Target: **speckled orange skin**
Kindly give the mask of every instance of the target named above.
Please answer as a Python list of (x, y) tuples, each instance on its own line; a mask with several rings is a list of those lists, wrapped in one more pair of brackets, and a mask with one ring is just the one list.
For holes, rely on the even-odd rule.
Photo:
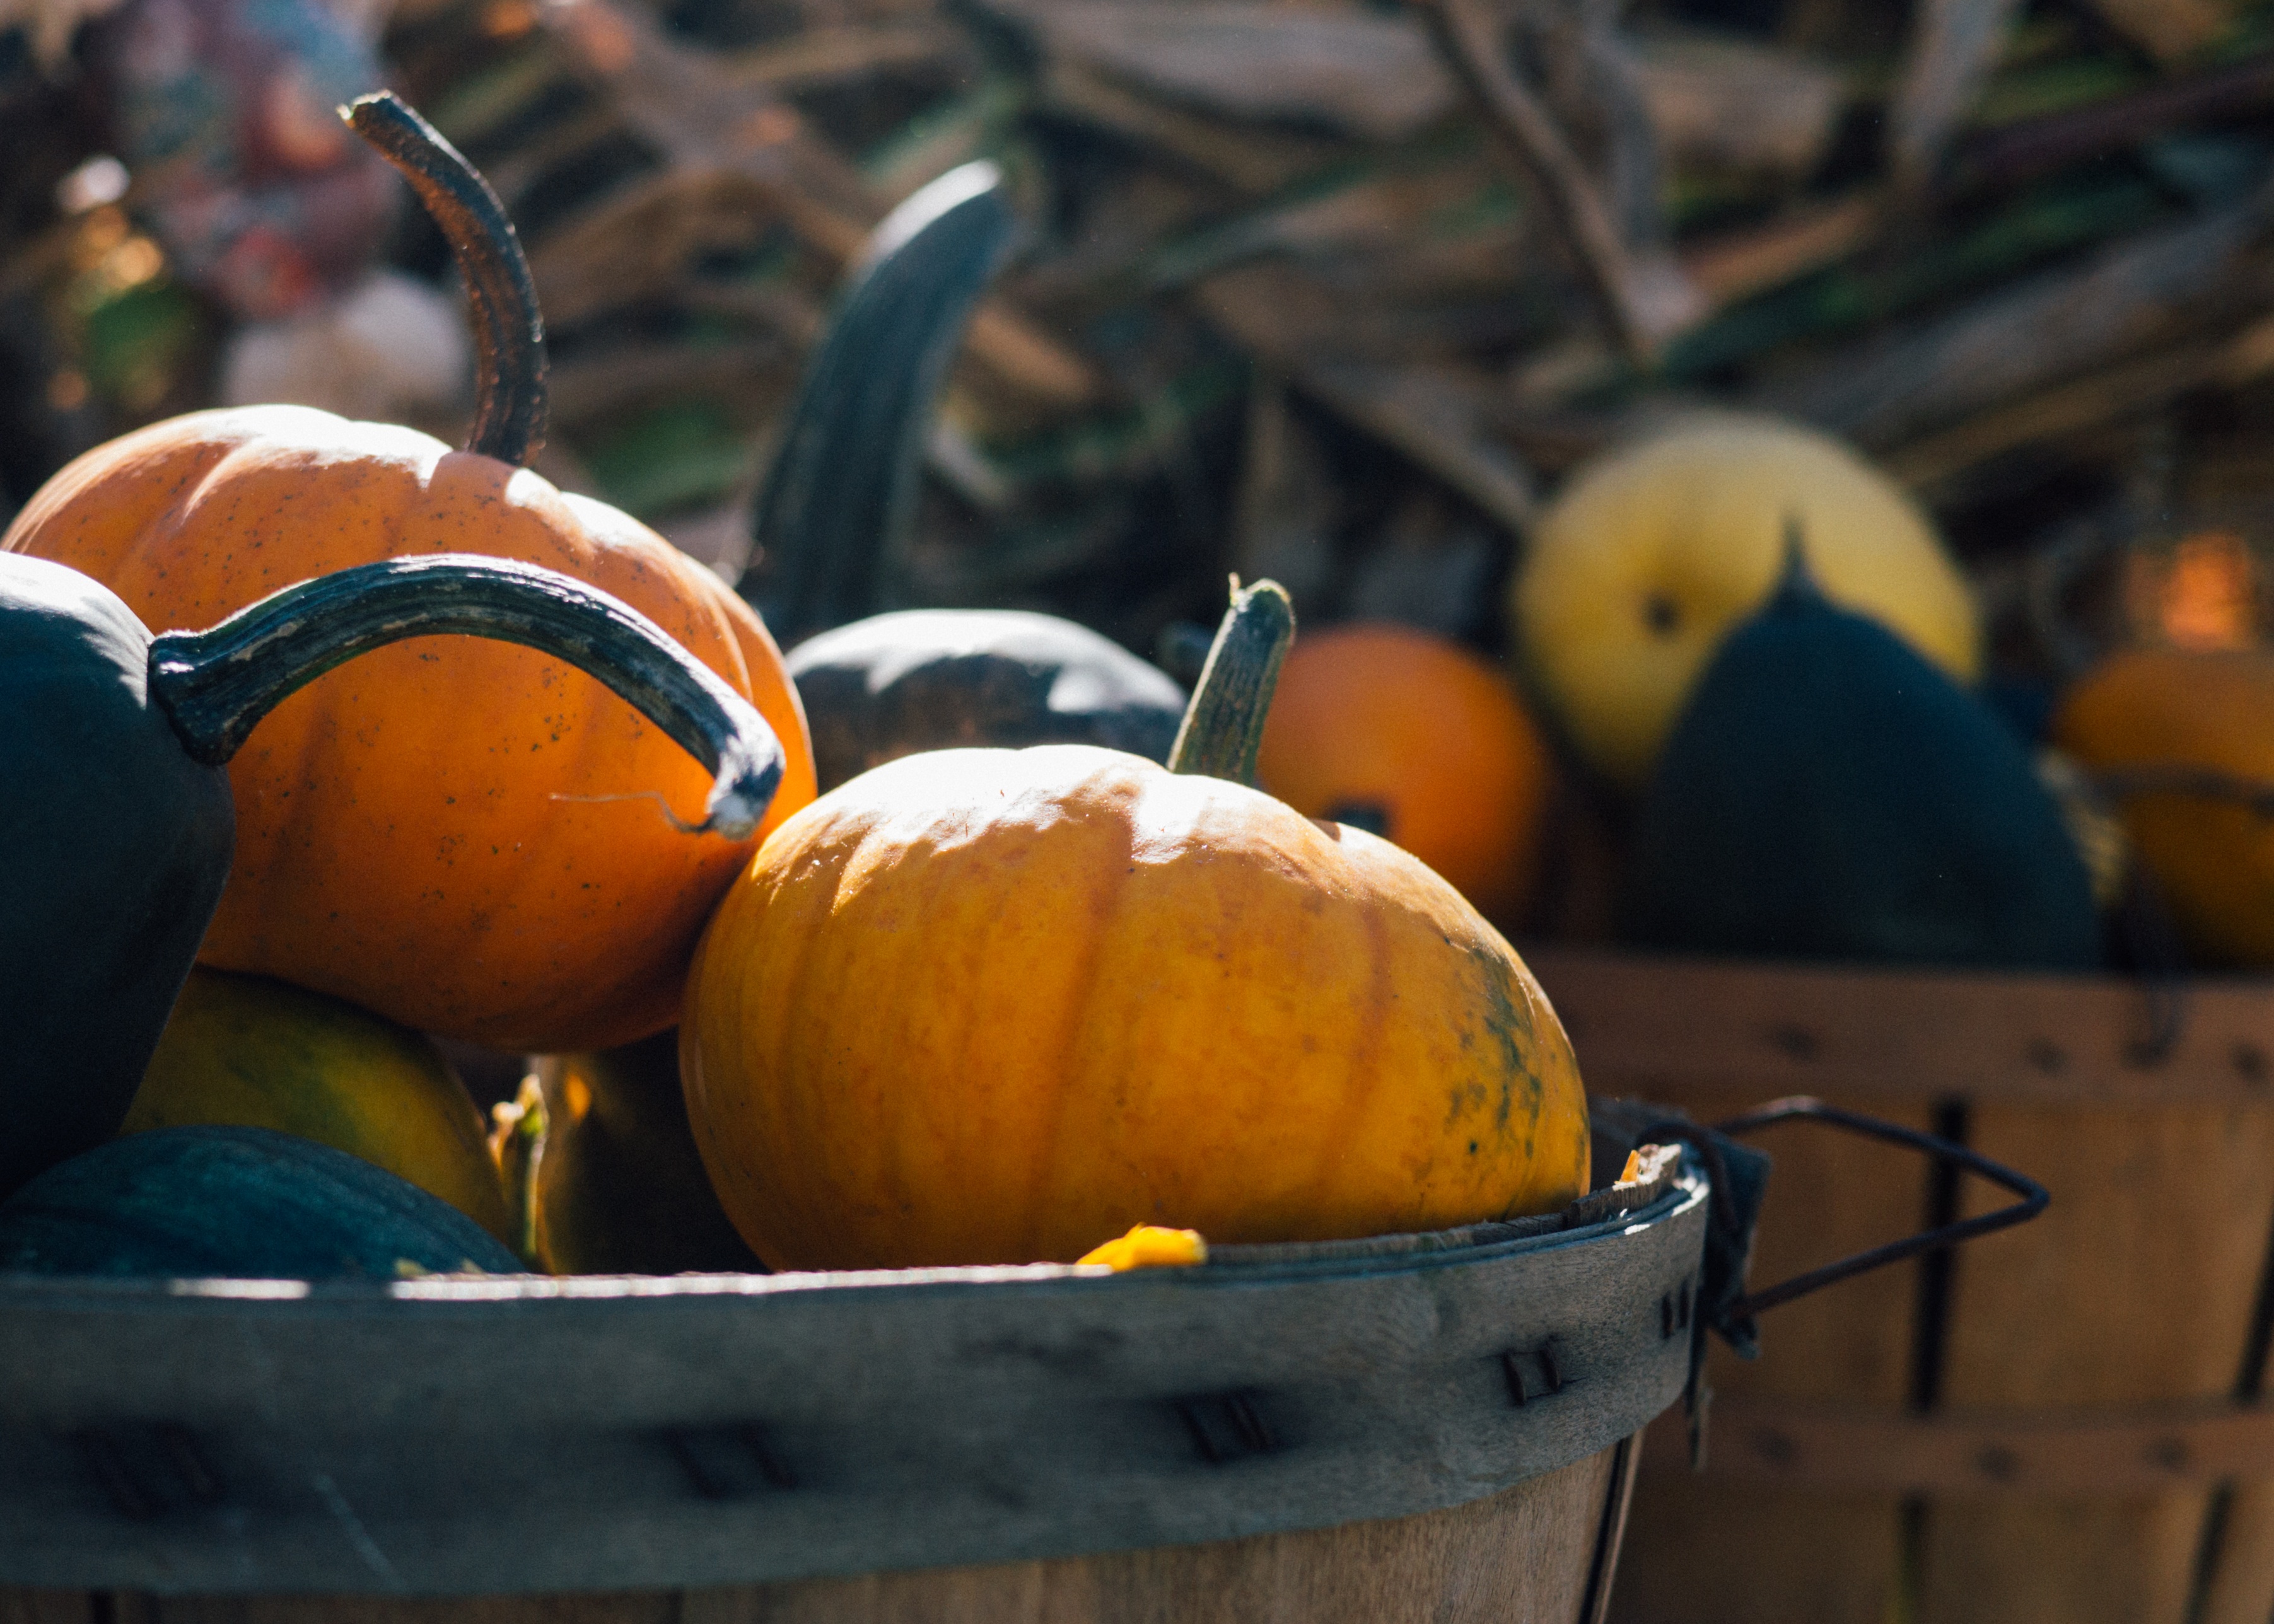
[[(235, 863), (200, 960), (219, 968), (273, 976), (348, 999), (407, 1026), (504, 1049), (549, 1050), (616, 1046), (674, 1021), (689, 958), (713, 903), (749, 858), (753, 844), (676, 831), (644, 792), (659, 790), (682, 820), (702, 817), (709, 776), (678, 745), (592, 679), (534, 650), (469, 637), (417, 639), (351, 661), (284, 702), (261, 723), (229, 768), (238, 816)], [(406, 430), (286, 406), (192, 413), (92, 450), (56, 475), (21, 512), (0, 545), (76, 566), (116, 590), (153, 630), (200, 628), (303, 578), (393, 556), (463, 551), (539, 563), (613, 592), (652, 619), (756, 704), (782, 740), (788, 765), (767, 830), (813, 799), (815, 773), (802, 713), (769, 633), (740, 599), (644, 525), (602, 504), (561, 492), (538, 476)]]
[(1532, 891), (1552, 778), (1552, 759), (1536, 726), (1497, 668), (1455, 644), (1417, 629), (1389, 624), (1353, 624), (1305, 634), (1288, 655), (1267, 720), (1256, 775), (1261, 787), (1310, 816), (1331, 816), (1338, 807), (1367, 803), (1388, 814), (1384, 837), (1424, 861), (1490, 918), (1507, 922), (1518, 917)]
[(1259, 792), (1088, 746), (921, 754), (873, 770), (808, 807), (764, 845), (719, 907), (691, 972), (681, 1067), (697, 1144), (727, 1210), (751, 1247), (775, 1267), (856, 1267), (1071, 1260), (1141, 1222), (1198, 1230), (1211, 1243), (1320, 1239), (1425, 1229), (1557, 1208), (1587, 1187), (1585, 1095), (1561, 1024), (1513, 950), (1452, 888), (1401, 850), (1362, 832), (1311, 821)]
[[(2150, 767), (2204, 768), (2257, 785), (2274, 783), (2274, 650), (2202, 652), (2139, 649), (2113, 655), (2087, 673), (2065, 698), (2053, 726), (2052, 740), (2088, 769), (2112, 771)], [(2202, 965), (2274, 967), (2274, 824), (2244, 803), (2199, 795), (2155, 794), (2124, 799), (2125, 824), (2140, 859), (2154, 876), (2191, 959)]]

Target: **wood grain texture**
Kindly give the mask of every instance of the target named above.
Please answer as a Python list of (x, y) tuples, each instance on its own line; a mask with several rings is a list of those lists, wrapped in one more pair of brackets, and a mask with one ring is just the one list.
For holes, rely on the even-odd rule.
[(133, 1624), (675, 1624), (681, 1614), (681, 1597), (674, 1591), (533, 1596), (480, 1596), (444, 1599), (350, 1596), (187, 1597), (144, 1598), (144, 1615)]
[(1898, 1572), (1899, 1524), (1895, 1503), (1879, 1497), (1826, 1495), (1787, 1490), (1758, 1490), (1736, 1494), (1719, 1482), (1646, 1470), (1638, 1484), (1610, 1617), (1622, 1624), (1885, 1624)]
[[(2197, 1624), (2264, 1624), (2274, 1616), (2274, 1479), (2239, 1482), (2229, 1492), (2208, 1571)], [(2264, 1403), (2270, 1379), (2274, 1377), (2274, 1349), (2256, 1347), (2247, 1350), (2236, 1389), (2244, 1399)], [(2274, 1310), (2274, 1247), (2270, 1247), (2258, 1309), (2262, 1316)], [(2254, 1335), (2264, 1337), (2267, 1328), (2263, 1323), (2254, 1327)]]
[(49, 1590), (0, 1590), (0, 1624), (94, 1624), (92, 1597), (87, 1592)]
[[(2119, 1474), (2095, 1493), (2032, 1493), (2021, 1476), (2066, 1484), (2077, 1475), (2049, 1442), (2044, 1471), (2022, 1451), (2018, 1480), (1929, 1503), (1917, 1593), (1899, 1597), (1894, 1500), (1764, 1481), (1785, 1460), (1803, 1477), (1809, 1440), (1763, 1456), (1756, 1430), (1781, 1402), (1899, 1421), (1913, 1335), (1897, 1313), (1846, 1315), (1832, 1293), (1770, 1315), (1757, 1369), (1711, 1367), (1733, 1400), (1714, 1440), (1732, 1465), (1703, 1482), (1649, 1470), (1638, 1497), (1617, 1615), (1633, 1624), (1856, 1619), (1879, 1624), (1890, 1600), (1915, 1608), (1920, 1624), (2263, 1624), (2274, 1610), (2274, 1483), (2228, 1490), (2223, 1533), (2201, 1598), (2193, 1597), (2215, 1483), (2236, 1470), (2258, 1417), (2221, 1410), (2235, 1395), (2274, 1216), (2274, 992), (2264, 981), (2198, 981), (2186, 991), (2177, 1044), (2154, 1056), (2142, 1049), (2149, 1009), (2134, 985), (2114, 978), (1956, 974), (1676, 960), (1559, 950), (1530, 954), (1595, 1091), (1660, 1100), (1711, 1117), (1733, 1104), (1791, 1092), (1917, 1112), (1938, 1098), (1969, 1103), (1970, 1140), (1986, 1154), (2040, 1177), (2053, 1189), (2050, 1214), (1957, 1253), (1940, 1382), (1954, 1425), (2006, 1415), (2029, 1428), (2081, 1416), (2101, 1430), (2089, 1448), (2124, 1447), (2157, 1414), (2198, 1417), (2198, 1435), (2218, 1458), (2187, 1461), (2168, 1492), (2148, 1492), (2146, 1468)], [(1756, 1286), (1781, 1273), (1786, 1200), (1809, 1209), (1828, 1253), (1858, 1192), (1872, 1192), (1871, 1174), (1776, 1151)], [(1961, 1192), (1968, 1211), (2007, 1199), (1969, 1180)], [(1959, 1445), (1921, 1436), (1918, 1463)]]
[[(1943, 1396), (1951, 1405), (2034, 1407), (2223, 1397), (2232, 1394), (2263, 1274), (2270, 1220), (2274, 1220), (2274, 1109), (2244, 1106), (2064, 1111), (1985, 1104), (1974, 1111), (1969, 1137), (1982, 1153), (2029, 1170), (2053, 1191), (2052, 1207), (2034, 1224), (1985, 1238), (1957, 1257), (1944, 1361)], [(2187, 1615), (2210, 1495), (2198, 1490), (2151, 1496), (2054, 1497), (2024, 1504), (1955, 1500), (1929, 1508), (1921, 1617), (1939, 1624), (1997, 1620), (2001, 1624), (2179, 1624)], [(1999, 1198), (1969, 1188), (1967, 1208), (1978, 1212)]]
[(2262, 1482), (2236, 1487), (2228, 1504), (2214, 1565), (2209, 1573), (2199, 1624), (2264, 1624), (2274, 1616), (2274, 1482)]
[(1591, 1090), (1680, 1102), (1704, 1088), (1756, 1102), (1796, 1092), (1836, 1095), (1881, 1113), (1898, 1101), (2034, 1100), (2054, 1105), (2227, 1101), (2274, 1103), (2274, 989), (2263, 980), (2202, 980), (2188, 986), (2178, 1042), (2152, 1065), (2139, 1057), (2150, 1025), (2146, 999), (2134, 984), (2112, 977), (1936, 973), (1665, 958), (1585, 950), (1526, 948), (1525, 958), (1548, 992), (1577, 1049)]
[[(1577, 1624), (1612, 1481), (1613, 1448), (1472, 1504), (1417, 1516), (1234, 1541), (1025, 1563), (745, 1587), (620, 1594), (471, 1597), (442, 1601), (359, 1597), (173, 1598), (145, 1602), (136, 1624), (1502, 1624), (1510, 1620)], [(0, 1620), (7, 1624), (81, 1624), (92, 1617), (87, 1593), (0, 1591)]]
[[(1612, 1616), (1623, 1624), (1760, 1624), (1782, 1619), (1814, 1624), (1881, 1624), (1897, 1579), (1899, 1502), (1894, 1496), (1804, 1492), (1699, 1481), (1679, 1470), (1646, 1470), (1639, 1483)], [(1897, 1267), (1844, 1282), (1777, 1312), (1763, 1323), (1763, 1357), (1743, 1362), (1716, 1342), (1708, 1357), (1708, 1380), (1717, 1393), (1803, 1400), (1844, 1399), (1899, 1409), (1908, 1394), (1917, 1270)], [(1920, 1159), (1849, 1138), (1788, 1124), (1758, 1140), (1775, 1159), (1750, 1279), (1757, 1288), (1910, 1231), (1925, 1210), (1926, 1169)], [(1710, 1123), (1760, 1102), (1760, 1095), (1719, 1089), (1660, 1090), (1650, 1095)], [(1583, 1072), (1598, 1093), (1629, 1093), (1626, 1077), (1600, 1064), (1583, 1039), (1575, 1039)], [(1671, 1414), (1653, 1429), (1678, 1441), (1684, 1424)], [(1926, 1126), (1927, 1110), (1916, 1105), (1899, 1111), (1906, 1125)]]
[[(1715, 1398), (1707, 1478), (1747, 1494), (1761, 1487), (1821, 1493), (1940, 1494), (2005, 1499), (2053, 1494), (2157, 1494), (2173, 1490), (2206, 1490), (2263, 1478), (2274, 1461), (2274, 1407), (2219, 1400), (2180, 1401), (2142, 1406), (1916, 1411), (1723, 1395)], [(1686, 1442), (1668, 1430), (1653, 1434), (1650, 1463), (1658, 1471), (1687, 1470)]]

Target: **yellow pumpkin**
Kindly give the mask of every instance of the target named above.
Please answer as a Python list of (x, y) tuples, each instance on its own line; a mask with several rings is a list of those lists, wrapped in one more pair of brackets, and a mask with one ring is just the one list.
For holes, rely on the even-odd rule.
[(1581, 755), (1615, 782), (1639, 786), (1705, 665), (1728, 631), (1763, 605), (1781, 575), (1788, 525), (1799, 530), (1811, 574), (1834, 604), (1879, 620), (1962, 683), (1974, 680), (1981, 665), (1977, 611), (1963, 577), (1919, 508), (1892, 481), (1838, 440), (1777, 418), (1720, 413), (1690, 419), (1600, 459), (1581, 470), (1541, 519), (1512, 588), (1511, 606), (1524, 658)]
[[(1362, 831), (1314, 821), (1246, 786), (1085, 745), (918, 754), (862, 774), (790, 818), (758, 852), (707, 929), (689, 981), (681, 1058), (691, 1127), (722, 1204), (750, 1247), (774, 1267), (848, 1267), (1073, 1260), (1136, 1222), (1195, 1230), (1212, 1243), (1321, 1239), (1430, 1229), (1557, 1208), (1588, 1187), (1587, 1112), (1570, 1045), (1548, 1003), (1515, 951), (1456, 890), (1405, 852)], [(1193, 743), (1194, 726), (1229, 680), (1222, 638), (1178, 745), (1179, 764), (1224, 757)], [(1239, 710), (1248, 770), (1263, 708)]]
[(192, 970), (124, 1123), (124, 1132), (192, 1125), (231, 1125), (263, 1128), (313, 1139), (362, 1158), (448, 1202), (508, 1244), (515, 1236), (507, 1200), (487, 1147), (480, 1110), (432, 1040), (346, 1003), (272, 980), (200, 968)]

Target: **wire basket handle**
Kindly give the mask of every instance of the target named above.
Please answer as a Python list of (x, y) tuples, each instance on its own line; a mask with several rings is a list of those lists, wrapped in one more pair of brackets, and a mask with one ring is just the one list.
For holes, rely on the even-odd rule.
[(1911, 1258), (1953, 1246), (2033, 1219), (2046, 1208), (2051, 1193), (2036, 1181), (1962, 1145), (1885, 1120), (1834, 1107), (1809, 1095), (1781, 1099), (1713, 1125), (1715, 1132), (1736, 1138), (1787, 1120), (1808, 1120), (1919, 1151), (1939, 1163), (1953, 1164), (2010, 1191), (2021, 1199), (1999, 1209), (1906, 1237), (1794, 1276), (1776, 1285), (1741, 1297), (1726, 1311), (1731, 1320), (1740, 1320), (1802, 1297), (1831, 1284)]

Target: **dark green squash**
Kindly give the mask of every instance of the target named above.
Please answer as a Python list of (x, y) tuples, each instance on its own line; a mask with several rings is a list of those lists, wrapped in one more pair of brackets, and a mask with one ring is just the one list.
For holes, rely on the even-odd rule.
[(1703, 676), (1657, 763), (1640, 817), (1626, 881), (1623, 936), (1635, 945), (1685, 951), (1893, 963), (2083, 970), (2101, 963), (2101, 937), (2087, 870), (2021, 741), (1993, 713), (1877, 622), (1832, 605), (1810, 579), (1796, 547), (1779, 590), (1758, 614), (1731, 633)]
[(117, 1132), (221, 895), (234, 850), (235, 816), (224, 765), (263, 716), (295, 690), (358, 654), (409, 637), (452, 632), (536, 646), (591, 673), (651, 718), (716, 774), (705, 825), (741, 838), (758, 824), (783, 770), (780, 746), (755, 710), (644, 618), (608, 595), (544, 568), (493, 559), (438, 553), (359, 567), (285, 589), (201, 632), (150, 635), (117, 596), (75, 569), (18, 553), (0, 553), (0, 845), (8, 868), (0, 899), (0, 1195)]
[(756, 512), (761, 569), (741, 586), (783, 643), (812, 731), (823, 792), (865, 769), (916, 751), (969, 745), (1099, 744), (1163, 760), (1183, 712), (1184, 692), (1156, 669), (1096, 633), (1068, 620), (1034, 613), (960, 610), (878, 613), (908, 598), (904, 565), (933, 402), (971, 312), (1005, 258), (1017, 228), (994, 166), (975, 162), (919, 191), (878, 227), (804, 376)]
[(789, 652), (786, 663), (807, 711), (822, 793), (870, 768), (916, 751), (971, 746), (1014, 747), (1086, 742), (1165, 761), (1181, 718), (1186, 695), (1165, 673), (1092, 630), (1057, 617), (1020, 611), (914, 610), (877, 615), (813, 637)]
[(260, 1128), (200, 1126), (150, 1131), (113, 1141), (46, 1171), (0, 1206), (0, 1271), (64, 1275), (394, 1280), (416, 1272), (520, 1273), (520, 1264), (499, 1242), (449, 1204), (359, 1158), (314, 1141)]

